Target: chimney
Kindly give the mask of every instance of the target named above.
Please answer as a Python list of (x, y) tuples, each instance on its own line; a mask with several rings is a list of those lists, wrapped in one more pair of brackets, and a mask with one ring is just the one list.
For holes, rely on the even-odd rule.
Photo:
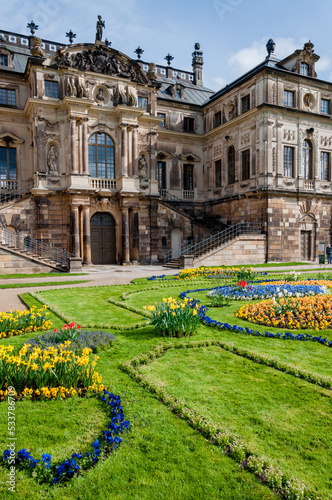
[(195, 43), (195, 50), (192, 54), (192, 64), (194, 76), (194, 82), (196, 85), (203, 86), (202, 72), (203, 62), (203, 53), (200, 49), (200, 45), (199, 43)]

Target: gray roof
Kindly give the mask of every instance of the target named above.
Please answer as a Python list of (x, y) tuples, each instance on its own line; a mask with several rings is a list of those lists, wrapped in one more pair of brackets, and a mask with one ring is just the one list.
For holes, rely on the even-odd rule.
[[(166, 100), (181, 104), (192, 104), (201, 106), (205, 102), (215, 93), (214, 91), (205, 87), (196, 85), (193, 83), (180, 80), (163, 77), (158, 75), (158, 80), (156, 80), (162, 84), (158, 92), (158, 98), (166, 99)], [(183, 86), (183, 98), (178, 98), (174, 97), (168, 90), (169, 86), (177, 84)]]

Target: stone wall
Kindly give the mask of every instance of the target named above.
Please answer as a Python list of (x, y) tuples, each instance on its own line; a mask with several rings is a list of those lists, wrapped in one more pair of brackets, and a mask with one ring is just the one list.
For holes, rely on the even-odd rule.
[(0, 248), (0, 274), (15, 274), (22, 273), (26, 274), (33, 273), (48, 273), (55, 272), (53, 268), (34, 262), (29, 259), (11, 252), (4, 249)]
[(231, 242), (211, 252), (207, 255), (194, 260), (194, 267), (203, 266), (218, 266), (225, 265), (229, 266), (242, 264), (246, 265), (255, 264), (261, 264), (265, 263), (266, 253), (266, 235), (250, 235), (246, 236), (244, 235), (237, 238)]

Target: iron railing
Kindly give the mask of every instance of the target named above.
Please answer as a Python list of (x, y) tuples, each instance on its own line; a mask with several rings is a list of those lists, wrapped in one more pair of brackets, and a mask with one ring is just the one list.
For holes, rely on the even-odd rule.
[(70, 265), (70, 259), (76, 256), (63, 249), (60, 249), (45, 243), (41, 240), (37, 240), (29, 235), (16, 231), (11, 230), (6, 228), (2, 228), (1, 233), (1, 243), (6, 246), (26, 255), (43, 259), (66, 268), (69, 269)]
[(9, 179), (0, 179), (0, 203), (4, 203), (27, 194), (33, 188), (34, 184), (33, 179), (22, 181), (15, 180)]
[(174, 249), (164, 252), (164, 263), (170, 262), (172, 259), (180, 257), (182, 255), (191, 255), (196, 258), (216, 248), (241, 235), (248, 234), (262, 234), (264, 227), (263, 222), (242, 222), (233, 225), (215, 234), (196, 243), (186, 242)]

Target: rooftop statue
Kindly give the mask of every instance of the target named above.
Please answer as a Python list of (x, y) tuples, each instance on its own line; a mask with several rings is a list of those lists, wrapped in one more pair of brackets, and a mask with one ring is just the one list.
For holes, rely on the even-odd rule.
[(102, 36), (103, 28), (105, 28), (105, 21), (103, 21), (101, 16), (99, 14), (98, 19), (96, 26), (96, 42), (98, 41), (102, 41)]

